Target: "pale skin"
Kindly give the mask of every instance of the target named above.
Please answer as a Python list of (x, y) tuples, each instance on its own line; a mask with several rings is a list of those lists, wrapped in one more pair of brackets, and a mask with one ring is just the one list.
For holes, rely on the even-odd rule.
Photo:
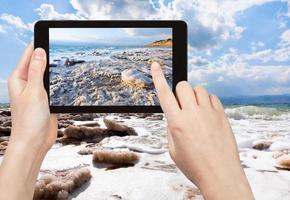
[[(158, 64), (153, 62), (151, 70), (153, 79), (161, 105), (168, 122), (168, 133), (169, 151), (173, 160), (186, 177), (199, 187), (206, 200), (254, 199), (249, 185), (240, 163), (237, 148), (232, 131), (223, 109), (222, 105), (217, 97), (209, 95), (203, 87), (199, 86), (193, 88), (185, 81), (179, 83), (176, 88), (177, 98), (171, 91)], [(37, 176), (42, 162), (46, 154), (55, 142), (57, 131), (57, 120), (55, 115), (50, 114), (47, 95), (43, 85), (43, 76), (46, 64), (46, 55), (44, 50), (39, 48), (33, 51), (33, 46), (29, 44), (23, 55), (8, 81), (12, 118), (12, 130), (9, 144), (0, 168), (0, 199), (15, 200), (21, 199), (26, 200), (32, 199)]]

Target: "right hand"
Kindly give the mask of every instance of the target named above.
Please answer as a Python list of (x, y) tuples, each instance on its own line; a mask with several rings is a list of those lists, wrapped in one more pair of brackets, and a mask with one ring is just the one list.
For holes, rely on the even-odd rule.
[(161, 106), (167, 119), (168, 125), (168, 131), (169, 152), (173, 160), (186, 177), (198, 186), (206, 199), (253, 199), (252, 193), (243, 170), (240, 163), (237, 147), (232, 130), (221, 103), (218, 97), (213, 95), (209, 95), (205, 88), (198, 86), (192, 88), (188, 82), (184, 81), (179, 82), (176, 87), (176, 98), (169, 87), (158, 63), (153, 63), (151, 67), (151, 72)]

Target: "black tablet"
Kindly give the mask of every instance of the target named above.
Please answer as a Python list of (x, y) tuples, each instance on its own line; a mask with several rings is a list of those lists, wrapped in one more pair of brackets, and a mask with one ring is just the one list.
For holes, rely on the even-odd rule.
[(130, 113), (141, 112), (147, 113), (162, 112), (152, 80), (150, 69), (151, 64), (155, 61), (159, 63), (162, 68), (168, 83), (174, 92), (176, 84), (180, 81), (187, 80), (187, 26), (185, 22), (181, 21), (40, 21), (35, 24), (34, 37), (34, 48), (41, 47), (46, 50), (48, 61), (44, 78), (44, 82), (45, 88), (48, 94), (50, 109), (51, 113), (72, 113), (103, 112), (107, 113), (126, 112)]

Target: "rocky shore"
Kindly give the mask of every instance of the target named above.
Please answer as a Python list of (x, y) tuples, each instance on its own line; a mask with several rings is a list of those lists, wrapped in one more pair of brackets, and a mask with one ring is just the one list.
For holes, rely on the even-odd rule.
[[(96, 57), (96, 60), (86, 61), (64, 58), (66, 61), (56, 60), (50, 67), (50, 99), (51, 105), (60, 106), (66, 105), (67, 106), (105, 105), (159, 105), (159, 104), (153, 84), (150, 72), (150, 65), (155, 61), (160, 63), (170, 86), (172, 82), (172, 52), (171, 48), (149, 48), (139, 48), (131, 50), (121, 51), (116, 51), (108, 56), (107, 52), (101, 52), (95, 51), (90, 55)], [(105, 58), (99, 59), (105, 54)]]
[[(184, 177), (170, 158), (168, 151), (168, 145), (166, 137), (166, 122), (162, 114), (58, 114), (58, 135), (57, 142), (48, 153), (42, 165), (35, 191), (35, 199), (76, 199), (80, 200), (91, 199), (126, 199), (130, 200), (157, 199), (197, 200), (202, 198), (199, 190)], [(230, 121), (237, 140), (242, 164), (257, 199), (275, 200), (286, 199), (290, 197), (288, 190), (290, 186), (290, 134), (289, 121), (273, 119), (236, 119), (231, 117)], [(0, 138), (0, 149), (3, 155), (8, 144), (11, 128), (11, 114), (9, 110), (0, 110), (0, 126), (2, 131)], [(0, 156), (1, 161), (4, 156)]]

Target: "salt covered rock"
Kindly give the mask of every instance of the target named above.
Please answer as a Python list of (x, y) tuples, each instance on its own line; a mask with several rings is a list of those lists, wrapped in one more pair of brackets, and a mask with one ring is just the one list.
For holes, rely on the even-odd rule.
[(272, 141), (262, 140), (258, 140), (253, 142), (253, 147), (251, 148), (259, 150), (264, 150), (269, 149), (270, 145), (271, 147)]
[(106, 124), (107, 129), (110, 130), (115, 131), (128, 133), (125, 135), (137, 135), (136, 131), (133, 129), (135, 128), (129, 127), (125, 125), (120, 124), (113, 120), (111, 120), (104, 118), (104, 121), (103, 119), (105, 126)]
[(150, 75), (143, 72), (137, 69), (126, 69), (128, 70), (124, 70), (121, 74), (122, 81), (127, 84), (136, 87), (145, 87), (152, 86), (153, 83)]
[(136, 153), (129, 151), (123, 151), (105, 150), (98, 150), (93, 153), (93, 161), (97, 163), (102, 163), (121, 164), (133, 164), (139, 161), (139, 157)]
[(79, 168), (75, 169), (65, 170), (53, 172), (43, 175), (37, 182), (35, 188), (34, 196), (33, 199), (36, 200), (40, 200), (46, 199), (53, 200), (51, 199), (63, 200), (68, 199), (68, 194), (72, 192), (83, 184), (91, 179), (91, 174), (89, 169), (85, 168)]
[(275, 167), (279, 169), (281, 169), (290, 170), (290, 155), (285, 155), (287, 156), (282, 156), (281, 158), (276, 161)]

